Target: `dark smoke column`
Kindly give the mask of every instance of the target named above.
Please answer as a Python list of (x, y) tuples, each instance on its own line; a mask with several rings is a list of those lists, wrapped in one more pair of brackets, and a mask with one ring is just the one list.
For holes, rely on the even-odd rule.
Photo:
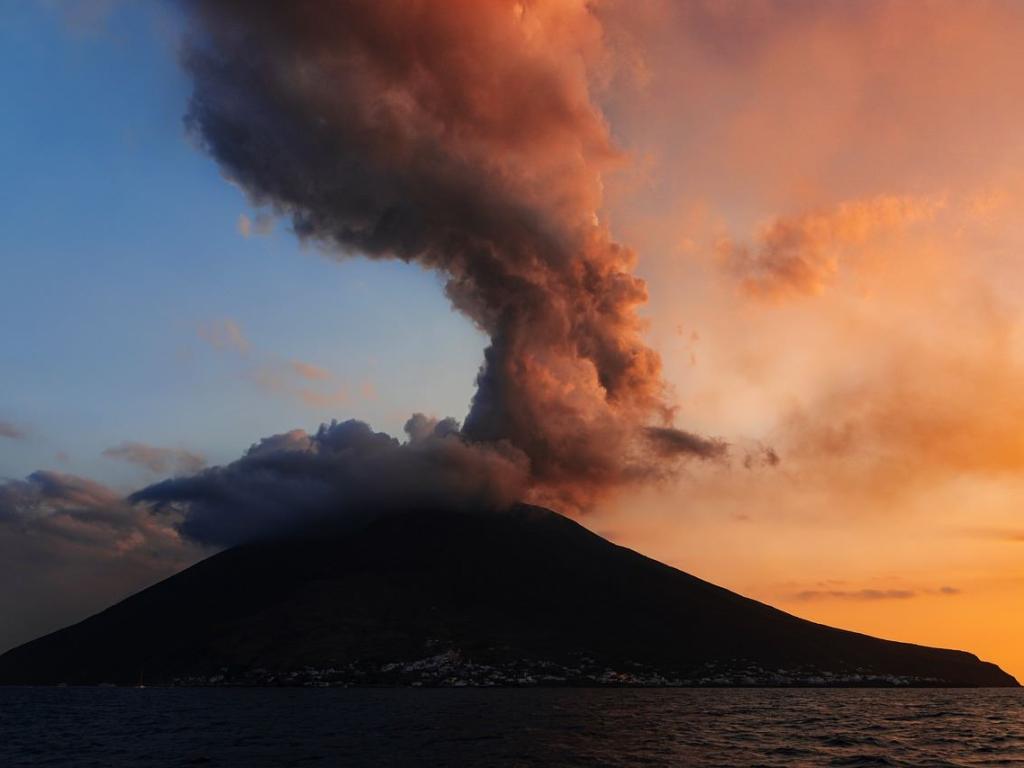
[(528, 456), (534, 496), (565, 506), (583, 507), (600, 490), (660, 473), (663, 460), (681, 454), (711, 455), (721, 451), (720, 444), (685, 434), (686, 440), (663, 439), (670, 411), (664, 402), (659, 357), (643, 343), (636, 307), (647, 299), (644, 282), (630, 273), (635, 255), (613, 241), (596, 216), (601, 204), (601, 174), (619, 159), (602, 116), (589, 97), (588, 69), (602, 54), (602, 27), (583, 2), (513, 2), (506, 0), (294, 0), (287, 2), (240, 0), (185, 0), (193, 22), (184, 57), (195, 84), (186, 123), (227, 174), (243, 186), (254, 203), (291, 218), (296, 233), (335, 254), (417, 261), (447, 276), (446, 293), (491, 339), (462, 435), (470, 442), (507, 442)]

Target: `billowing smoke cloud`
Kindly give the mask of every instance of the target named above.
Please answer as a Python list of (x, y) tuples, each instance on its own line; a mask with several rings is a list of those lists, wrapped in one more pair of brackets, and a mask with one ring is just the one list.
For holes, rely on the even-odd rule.
[(508, 507), (523, 496), (527, 479), (527, 457), (506, 443), (470, 444), (460, 433), (457, 423), (449, 419), (438, 421), (416, 414), (405, 425), (410, 440), (404, 444), (389, 435), (373, 432), (366, 424), (354, 420), (322, 426), (314, 435), (298, 430), (263, 439), (251, 447), (238, 461), (188, 477), (165, 480), (133, 494), (132, 502), (148, 502), (156, 513), (173, 512), (180, 531), (194, 541), (214, 546), (226, 546), (250, 539), (275, 535), (291, 528), (368, 511), (376, 513), (396, 508), (489, 510)]
[(679, 455), (693, 455), (705, 458), (715, 458), (724, 455), (727, 449), (727, 445), (719, 440), (705, 438), (679, 429), (662, 427), (647, 427), (646, 432), (648, 438), (656, 450), (662, 455), (668, 457)]
[[(635, 254), (614, 241), (597, 216), (602, 202), (602, 174), (621, 160), (589, 89), (604, 57), (601, 25), (585, 3), (490, 0), (256, 3), (235, 0), (185, 0), (193, 21), (184, 59), (195, 83), (186, 124), (226, 173), (246, 190), (254, 206), (290, 217), (295, 233), (332, 254), (401, 259), (435, 269), (445, 277), (448, 298), (491, 338), (459, 441), (441, 442), (452, 450), (482, 449), (481, 462), (511, 450), (526, 457), (530, 497), (566, 508), (583, 508), (605, 489), (664, 474), (679, 455), (707, 457), (721, 454), (721, 445), (674, 430), (662, 383), (660, 357), (642, 342), (643, 323), (635, 311), (647, 298), (646, 284), (631, 273)], [(329, 444), (356, 427), (341, 425), (315, 437), (303, 454), (344, 474)], [(259, 449), (225, 470), (207, 472), (194, 481), (200, 485), (234, 480), (248, 466), (263, 461)], [(404, 461), (426, 461), (420, 448), (406, 456), (383, 436), (365, 437)]]

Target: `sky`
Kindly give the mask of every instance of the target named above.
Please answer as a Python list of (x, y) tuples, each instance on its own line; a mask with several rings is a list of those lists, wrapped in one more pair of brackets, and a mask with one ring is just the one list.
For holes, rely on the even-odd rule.
[[(638, 487), (615, 488), (568, 511), (601, 535), (714, 582), (813, 620), (893, 639), (967, 649), (1024, 679), (1024, 399), (1024, 342), (1018, 298), (1024, 285), (1024, 92), (1024, 62), (1017, 53), (1024, 13), (1017, 3), (664, 3), (598, 4), (595, 19), (547, 41), (580, 47), (597, 145), (607, 138), (615, 159), (593, 164), (600, 192), (594, 219), (633, 250), (649, 297), (638, 309), (646, 344), (658, 353), (676, 427), (729, 446), (728, 457), (688, 461)], [(395, 260), (338, 257), (324, 241), (297, 238), (290, 221), (254, 204), (236, 170), (214, 160), (183, 120), (194, 84), (178, 53), (186, 21), (174, 4), (15, 2), (0, 3), (2, 217), (0, 264), (5, 301), (0, 304), (0, 524), (6, 497), (20, 500), (18, 523), (0, 527), (0, 611), (11, 618), (0, 645), (11, 645), (80, 618), (208, 553), (217, 542), (191, 539), (122, 497), (163, 479), (229, 463), (264, 437), (354, 417), (397, 436), (411, 413), (465, 419), (488, 338), (486, 319), (453, 310), (440, 272)], [(115, 513), (42, 520), (49, 505), (72, 504)], [(581, 24), (580, 9), (539, 17), (549, 25)], [(540, 192), (513, 186), (510, 193), (532, 201)]]

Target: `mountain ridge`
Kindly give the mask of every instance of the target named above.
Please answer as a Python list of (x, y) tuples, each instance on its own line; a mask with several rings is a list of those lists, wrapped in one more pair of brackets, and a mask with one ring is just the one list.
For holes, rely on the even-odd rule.
[(606, 540), (569, 519), (545, 509), (521, 505), (506, 513), (408, 512), (365, 517), (338, 529), (319, 529), (227, 549), (80, 622), (0, 655), (0, 684), (136, 684), (141, 676), (149, 684), (477, 685), (832, 685), (1015, 686), (1012, 676), (969, 653), (884, 640), (803, 620), (705, 581)]

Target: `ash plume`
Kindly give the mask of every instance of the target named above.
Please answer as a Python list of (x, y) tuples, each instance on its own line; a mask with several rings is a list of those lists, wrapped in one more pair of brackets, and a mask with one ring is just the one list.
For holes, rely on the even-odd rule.
[(489, 336), (475, 395), (458, 438), (464, 445), (520, 453), (527, 459), (527, 496), (571, 509), (585, 508), (598, 494), (625, 483), (663, 476), (681, 456), (718, 456), (719, 444), (673, 429), (657, 354), (644, 344), (637, 309), (648, 298), (645, 283), (631, 272), (636, 255), (614, 240), (599, 219), (603, 173), (623, 160), (591, 95), (592, 71), (604, 57), (601, 24), (584, 2), (512, 2), (508, 0), (243, 2), (239, 0), (185, 0), (192, 23), (183, 59), (195, 85), (185, 122), (194, 136), (257, 206), (289, 219), (298, 236), (336, 257), (354, 256), (415, 262), (441, 273), (450, 302)]
[(312, 435), (300, 429), (263, 439), (251, 447), (239, 460), (186, 477), (172, 478), (147, 487), (128, 497), (132, 503), (147, 503), (157, 515), (166, 514), (185, 538), (207, 546), (225, 547), (251, 539), (271, 537), (305, 525), (326, 522), (370, 510), (378, 513), (401, 509), (486, 511), (507, 508), (523, 497), (527, 477), (525, 457), (506, 443), (495, 445), (471, 445), (459, 434), (458, 425), (447, 419), (438, 421), (416, 413), (405, 425), (408, 441), (403, 443), (356, 420), (326, 424)]

